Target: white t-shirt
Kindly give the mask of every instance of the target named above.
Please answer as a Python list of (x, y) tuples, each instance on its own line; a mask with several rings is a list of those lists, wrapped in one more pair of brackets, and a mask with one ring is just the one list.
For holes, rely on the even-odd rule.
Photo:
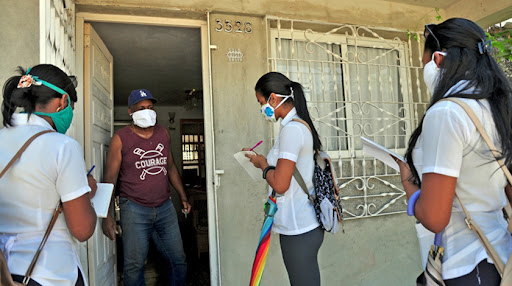
[[(0, 180), (0, 247), (6, 257), (11, 273), (21, 275), (25, 274), (46, 230), (55, 208), (60, 200), (64, 202), (75, 199), (90, 191), (86, 176), (86, 170), (81, 147), (75, 140), (65, 135), (55, 132), (41, 135), (33, 141), (21, 156)], [(75, 285), (80, 264), (75, 242), (66, 225), (64, 216), (62, 212), (58, 218), (37, 262), (32, 275), (34, 280), (43, 285), (68, 286)], [(4, 168), (23, 144), (35, 133), (53, 128), (43, 119), (32, 114), (27, 122), (27, 114), (13, 114), (14, 127), (0, 129), (0, 171)]]
[[(422, 132), (412, 153), (414, 164), (418, 174), (433, 173), (441, 174), (457, 178), (456, 192), (464, 205), (474, 219), (481, 228), (505, 264), (512, 250), (512, 237), (507, 230), (507, 223), (503, 217), (502, 210), (506, 203), (504, 188), (507, 183), (504, 173), (499, 167), (488, 147), (465, 111), (457, 103), (446, 101), (437, 103), (428, 110), (424, 119)], [(464, 220), (465, 216), (457, 200), (454, 199), (450, 221), (443, 234), (444, 257), (442, 267), (442, 273), (443, 279), (450, 279), (462, 276), (471, 272), (480, 261), (487, 258), (488, 263), (492, 263), (484, 247), (472, 230), (468, 228)], [(494, 144), (499, 148), (498, 137), (492, 116), (488, 100), (461, 99), (471, 107), (481, 121)], [(428, 249), (420, 249), (426, 253)]]
[[(314, 168), (313, 153), (313, 141), (312, 136), (309, 130), (303, 123), (292, 121), (293, 118), (299, 118), (294, 107), (281, 122), (281, 129), (274, 145), (267, 156), (267, 161), (269, 165), (276, 166), (278, 159), (286, 159), (295, 162), (297, 168), (301, 174), (309, 190), (310, 194), (314, 195), (314, 189), (312, 180)], [(308, 197), (297, 182), (293, 176), (289, 188), (283, 195), (276, 194), (276, 201), (278, 209), (274, 217), (273, 231), (280, 234), (289, 235), (296, 235), (308, 232), (319, 226), (313, 205), (309, 201)], [(269, 194), (273, 191), (269, 186)]]

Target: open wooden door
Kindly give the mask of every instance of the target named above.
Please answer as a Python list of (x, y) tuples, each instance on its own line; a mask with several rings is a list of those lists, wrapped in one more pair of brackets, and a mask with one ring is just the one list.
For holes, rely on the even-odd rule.
[[(84, 114), (85, 136), (85, 155), (87, 166), (96, 165), (93, 174), (97, 181), (101, 183), (105, 164), (106, 156), (113, 131), (113, 58), (105, 45), (89, 23), (84, 23), (84, 100), (85, 110)], [(89, 281), (91, 286), (108, 286), (117, 285), (117, 263), (115, 242), (110, 241), (102, 232), (101, 226), (102, 220), (98, 218), (95, 233), (88, 241), (87, 249), (88, 255)]]

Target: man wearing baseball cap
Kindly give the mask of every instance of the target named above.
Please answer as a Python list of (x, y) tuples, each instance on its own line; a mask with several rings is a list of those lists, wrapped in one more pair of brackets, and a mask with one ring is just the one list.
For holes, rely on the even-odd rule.
[[(167, 130), (160, 125), (156, 124), (156, 113), (153, 106), (157, 101), (147, 89), (138, 89), (132, 91), (128, 99), (128, 112), (134, 122), (115, 132), (110, 144), (104, 176), (104, 181), (118, 185), (119, 190), (120, 222), (123, 233), (124, 268), (123, 284), (127, 286), (134, 285), (145, 285), (144, 272), (144, 266), (148, 251), (150, 237), (154, 240), (156, 246), (168, 263), (168, 269), (167, 273), (170, 285), (185, 285), (186, 271), (185, 255), (176, 212), (170, 197), (170, 182), (177, 191), (183, 206), (182, 212), (186, 214), (191, 210), (182, 182), (181, 177), (174, 162), (170, 146), (170, 136)], [(103, 233), (112, 240), (115, 240), (116, 228), (115, 220), (109, 215), (102, 222)]]

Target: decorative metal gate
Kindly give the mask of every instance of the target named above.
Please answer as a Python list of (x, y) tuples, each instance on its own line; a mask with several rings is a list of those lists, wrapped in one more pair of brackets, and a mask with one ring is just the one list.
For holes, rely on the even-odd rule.
[(42, 63), (49, 63), (57, 66), (67, 73), (74, 74), (75, 70), (75, 10), (74, 12), (75, 5), (72, 0), (40, 0), (41, 7), (40, 11), (41, 27), (41, 31), (44, 32), (44, 38), (41, 39), (41, 57), (40, 59)]
[[(40, 10), (40, 62), (54, 65), (60, 68), (68, 74), (75, 75), (75, 5), (73, 0), (39, 0)], [(74, 123), (66, 134), (74, 138), (78, 138), (79, 136)]]
[[(410, 39), (405, 32), (396, 30), (349, 25), (336, 25), (268, 17), (267, 21), (268, 29), (268, 58), (269, 70), (282, 72), (291, 79), (303, 85), (311, 117), (320, 135), (324, 150), (330, 155), (334, 162), (342, 192), (345, 218), (352, 219), (402, 213), (406, 210), (406, 198), (397, 172), (374, 158), (365, 156), (362, 151), (361, 135), (368, 138), (400, 154), (405, 154), (408, 139), (424, 112), (429, 96), (422, 82), (421, 44)], [(273, 134), (278, 135), (277, 125)]]

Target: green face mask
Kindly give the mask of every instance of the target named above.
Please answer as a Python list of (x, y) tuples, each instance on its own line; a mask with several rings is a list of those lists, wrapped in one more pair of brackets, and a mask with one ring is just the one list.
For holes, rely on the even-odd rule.
[(67, 107), (62, 110), (58, 112), (53, 113), (35, 112), (33, 113), (37, 115), (41, 115), (50, 117), (53, 121), (57, 131), (58, 132), (62, 134), (65, 134), (71, 124), (73, 116), (73, 110), (71, 106), (71, 102), (68, 94), (67, 100), (68, 98), (68, 103)]
[[(73, 116), (73, 111), (70, 98), (68, 93), (68, 104), (67, 107), (60, 111), (54, 113), (34, 112), (34, 114), (39, 115), (47, 116), (52, 119), (56, 129), (60, 134), (65, 134), (71, 124)], [(67, 92), (51, 83), (41, 79), (37, 76), (29, 74), (31, 69), (29, 68), (26, 74), (20, 79), (20, 83), (18, 84), (18, 88), (23, 87), (28, 87), (32, 85), (43, 85), (57, 92), (62, 95), (67, 94)]]

